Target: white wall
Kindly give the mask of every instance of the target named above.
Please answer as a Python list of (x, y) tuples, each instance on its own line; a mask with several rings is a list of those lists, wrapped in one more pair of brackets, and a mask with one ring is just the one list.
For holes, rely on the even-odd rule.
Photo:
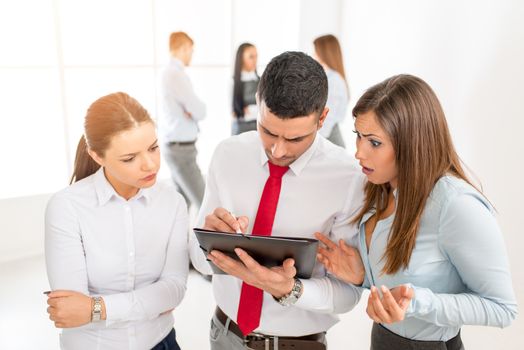
[(301, 0), (299, 23), (299, 49), (311, 55), (314, 55), (314, 50), (313, 41), (316, 37), (327, 34), (333, 34), (339, 36), (342, 28), (343, 15), (341, 11), (343, 0), (329, 0), (325, 1), (313, 0)]
[(44, 250), (44, 217), (45, 207), (50, 196), (45, 194), (31, 196), (5, 199), (0, 199), (0, 263), (22, 258), (28, 256), (42, 254)]

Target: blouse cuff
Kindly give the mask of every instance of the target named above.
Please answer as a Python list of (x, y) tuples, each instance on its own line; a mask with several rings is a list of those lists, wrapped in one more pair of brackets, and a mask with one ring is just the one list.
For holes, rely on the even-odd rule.
[(428, 314), (433, 308), (434, 293), (430, 289), (417, 287), (409, 283), (408, 286), (414, 289), (414, 295), (406, 312), (406, 316), (411, 317), (420, 316)]

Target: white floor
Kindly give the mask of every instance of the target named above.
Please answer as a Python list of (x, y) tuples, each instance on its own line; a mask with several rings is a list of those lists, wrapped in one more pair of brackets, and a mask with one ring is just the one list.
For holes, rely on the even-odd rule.
[[(58, 349), (58, 332), (47, 318), (45, 297), (42, 293), (48, 286), (43, 256), (37, 256), (32, 258), (0, 264), (0, 350), (24, 350), (28, 349), (51, 350)], [(179, 343), (184, 350), (208, 349), (208, 333), (210, 316), (215, 307), (209, 283), (194, 272), (190, 275), (186, 297), (180, 307), (175, 310), (175, 323)], [(371, 323), (365, 312), (365, 301), (368, 295), (364, 295), (362, 300), (355, 310), (341, 316), (341, 321), (328, 332), (329, 350), (356, 349), (369, 349), (369, 338)], [(468, 349), (524, 349), (524, 322), (518, 320), (510, 328), (503, 330), (484, 327), (463, 327), (463, 338)]]

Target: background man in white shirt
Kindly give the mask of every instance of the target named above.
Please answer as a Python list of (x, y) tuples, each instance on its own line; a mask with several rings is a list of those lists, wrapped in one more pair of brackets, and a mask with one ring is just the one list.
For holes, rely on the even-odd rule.
[[(286, 52), (272, 59), (264, 72), (258, 86), (257, 99), (260, 110), (257, 130), (229, 138), (218, 146), (211, 162), (204, 199), (197, 224), (207, 229), (234, 232), (238, 229), (248, 233), (256, 230), (259, 209), (262, 205), (261, 194), (265, 192), (270, 168), (289, 167), (283, 174), (271, 235), (313, 238), (316, 231), (330, 235), (335, 241), (352, 239), (358, 231), (349, 222), (362, 205), (364, 178), (349, 155), (317, 134), (326, 117), (327, 79), (323, 68), (312, 58), (300, 52)], [(325, 332), (339, 320), (335, 314), (350, 311), (361, 297), (360, 289), (329, 276), (320, 264), (316, 264), (311, 279), (298, 280), (294, 278), (296, 271), (290, 258), (280, 267), (269, 269), (259, 265), (244, 252), (237, 252), (244, 263), (237, 262), (216, 250), (206, 256), (229, 275), (213, 275), (213, 286), (217, 307), (211, 326), (210, 342), (213, 350), (253, 348), (265, 347), (267, 341), (272, 350), (276, 344), (303, 349), (325, 349)], [(264, 290), (261, 311), (253, 333), (262, 334), (262, 338), (246, 333), (250, 329), (238, 324), (245, 283)], [(194, 266), (202, 273), (211, 274), (211, 269), (193, 234), (190, 240), (191, 258)]]
[(193, 41), (185, 32), (175, 32), (170, 35), (169, 41), (171, 57), (170, 61), (162, 73), (161, 84), (162, 112), (159, 119), (159, 132), (162, 144), (162, 152), (170, 169), (173, 180), (178, 187), (179, 191), (185, 198), (188, 206), (192, 204), (199, 208), (201, 204), (204, 191), (204, 180), (196, 161), (197, 155), (197, 150), (195, 145), (199, 131), (198, 122), (206, 117), (206, 106), (195, 94), (190, 80), (183, 68), (191, 63), (193, 48)]

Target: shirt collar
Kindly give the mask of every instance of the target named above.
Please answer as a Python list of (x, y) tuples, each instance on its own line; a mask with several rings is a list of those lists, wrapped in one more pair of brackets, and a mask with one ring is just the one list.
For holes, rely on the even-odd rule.
[[(371, 208), (369, 211), (364, 214), (360, 222), (361, 225), (365, 223), (370, 217), (376, 213), (376, 208)], [(393, 191), (393, 195), (396, 203), (396, 205), (398, 205), (398, 201), (397, 192), (398, 189), (394, 189)], [(386, 220), (391, 217), (393, 217), (393, 215), (390, 215), (389, 217), (384, 220)]]
[(374, 208), (372, 208), (372, 209), (364, 214), (360, 222), (360, 225), (362, 225), (366, 222), (367, 222), (370, 217), (376, 213), (376, 209)]
[[(94, 174), (94, 184), (96, 193), (98, 200), (100, 206), (103, 206), (107, 203), (113, 198), (119, 198), (124, 200), (114, 189), (105, 176), (103, 166)], [(144, 188), (139, 190), (137, 194), (128, 201), (143, 200), (146, 205), (150, 201), (152, 193), (152, 188)]]
[[(320, 137), (316, 134), (313, 142), (309, 148), (297, 159), (289, 165), (290, 170), (297, 176), (301, 175), (300, 174), (306, 166), (309, 161), (312, 157), (318, 147)], [(268, 158), (266, 154), (262, 144), (261, 145), (261, 151), (260, 156), (261, 166), (265, 166), (268, 161)]]

